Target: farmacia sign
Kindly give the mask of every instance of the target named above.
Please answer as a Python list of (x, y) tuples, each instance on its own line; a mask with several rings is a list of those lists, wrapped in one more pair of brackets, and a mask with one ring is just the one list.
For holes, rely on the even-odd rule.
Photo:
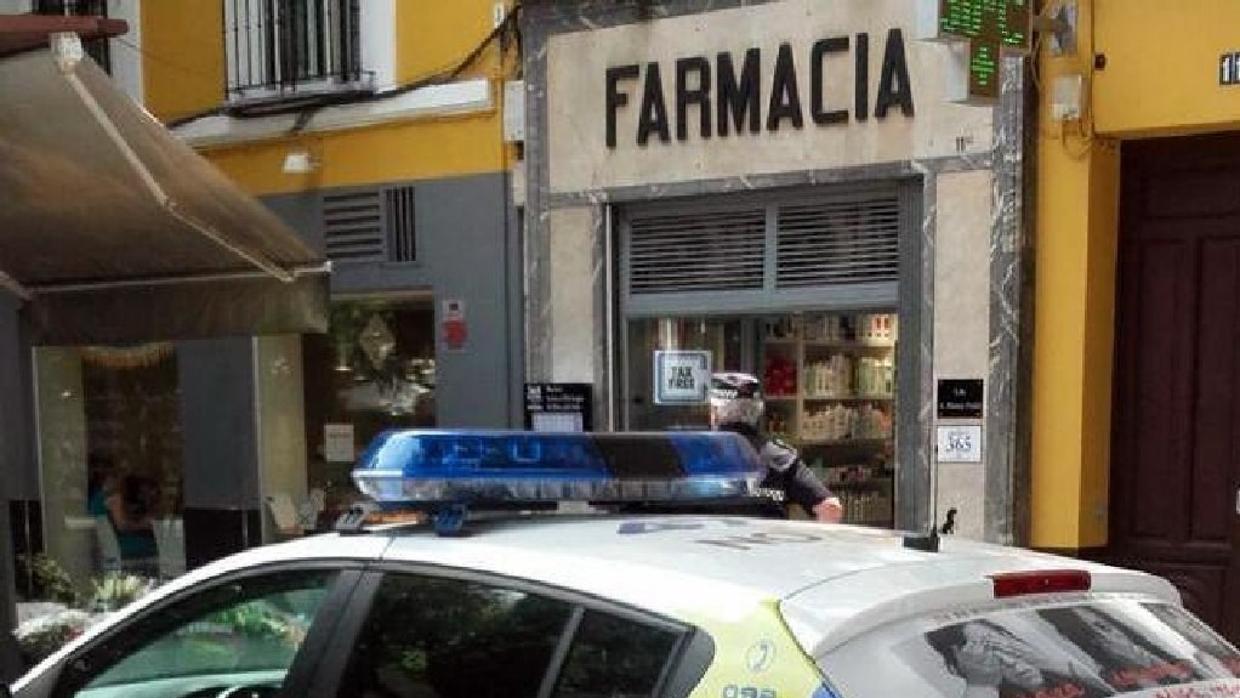
[[(678, 58), (670, 66), (654, 62), (613, 66), (606, 69), (606, 144), (609, 149), (617, 148), (619, 116), (636, 106), (636, 125), (633, 136), (637, 145), (646, 146), (653, 137), (664, 144), (676, 140), (723, 138), (742, 133), (776, 132), (786, 128), (827, 127), (887, 118), (894, 108), (907, 118), (915, 115), (914, 95), (909, 73), (902, 30), (890, 28), (881, 48), (883, 58), (878, 76), (870, 75), (871, 36), (867, 33), (824, 37), (799, 53), (792, 43), (782, 43), (773, 57), (754, 47), (739, 55), (726, 51), (711, 57), (700, 55)], [(851, 95), (827, 94), (826, 71), (846, 69), (843, 61), (852, 60), (854, 80)], [(808, 78), (808, 94), (802, 94), (805, 74)]]

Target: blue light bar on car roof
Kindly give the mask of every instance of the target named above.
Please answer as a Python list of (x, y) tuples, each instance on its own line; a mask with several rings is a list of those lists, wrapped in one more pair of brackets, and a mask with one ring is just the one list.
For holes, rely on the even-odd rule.
[(737, 434), (708, 432), (560, 434), (505, 431), (410, 431), (390, 431), (379, 436), (362, 456), (352, 475), (360, 490), (380, 504), (510, 504), (567, 501), (621, 502), (651, 502), (745, 497), (754, 494), (762, 469), (757, 454), (746, 440)]

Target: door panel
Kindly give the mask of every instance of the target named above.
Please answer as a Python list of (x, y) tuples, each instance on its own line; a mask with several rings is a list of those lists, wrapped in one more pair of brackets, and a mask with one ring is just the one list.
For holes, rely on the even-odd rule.
[(1193, 476), (1189, 509), (1192, 513), (1191, 540), (1228, 542), (1231, 520), (1235, 515), (1229, 506), (1233, 494), (1227, 466), (1235, 457), (1234, 427), (1237, 423), (1237, 396), (1240, 359), (1236, 337), (1240, 307), (1240, 239), (1208, 239), (1201, 242), (1199, 258), (1199, 308), (1196, 391)]
[(1182, 400), (1181, 378), (1176, 368), (1175, 356), (1180, 353), (1181, 336), (1166, 329), (1173, 326), (1183, 302), (1181, 279), (1186, 275), (1188, 258), (1182, 242), (1150, 241), (1138, 247), (1139, 266), (1137, 279), (1140, 301), (1136, 308), (1139, 343), (1146, 350), (1139, 354), (1138, 371), (1145, 378), (1139, 383), (1135, 406), (1138, 430), (1145, 437), (1129, 466), (1133, 482), (1132, 507), (1129, 512), (1129, 529), (1132, 536), (1148, 539), (1152, 542), (1172, 540), (1180, 526), (1178, 480), (1170, 476), (1179, 458), (1180, 441), (1175, 417), (1183, 410), (1178, 403)]
[(1111, 536), (1107, 556), (1111, 561), (1161, 574), (1178, 586), (1189, 608), (1234, 640), (1240, 640), (1240, 570), (1240, 516), (1235, 502), (1240, 484), (1240, 136), (1215, 136), (1126, 143), (1124, 147), (1117, 308), (1113, 447), (1111, 470)]

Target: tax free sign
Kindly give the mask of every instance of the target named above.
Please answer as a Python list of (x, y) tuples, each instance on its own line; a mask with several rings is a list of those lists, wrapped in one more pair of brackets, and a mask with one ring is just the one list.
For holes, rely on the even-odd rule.
[(654, 353), (655, 403), (662, 405), (689, 405), (702, 404), (707, 401), (711, 372), (711, 354), (707, 351), (660, 351)]
[(944, 98), (947, 45), (914, 40), (919, 28), (918, 4), (910, 0), (786, 0), (553, 36), (548, 46), (547, 99), (550, 181), (552, 191), (583, 191), (608, 187), (872, 164), (988, 150), (990, 145), (991, 111), (950, 104)]

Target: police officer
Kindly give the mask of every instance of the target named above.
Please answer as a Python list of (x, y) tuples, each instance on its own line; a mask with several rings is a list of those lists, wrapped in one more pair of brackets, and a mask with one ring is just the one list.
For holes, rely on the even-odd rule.
[(795, 449), (779, 440), (765, 434), (761, 427), (764, 410), (760, 381), (752, 375), (741, 373), (714, 373), (710, 393), (710, 414), (712, 429), (738, 433), (746, 437), (758, 452), (767, 471), (761, 487), (781, 492), (785, 499), (799, 505), (819, 521), (837, 523), (843, 518), (843, 509), (840, 499), (831, 492), (804, 463)]

